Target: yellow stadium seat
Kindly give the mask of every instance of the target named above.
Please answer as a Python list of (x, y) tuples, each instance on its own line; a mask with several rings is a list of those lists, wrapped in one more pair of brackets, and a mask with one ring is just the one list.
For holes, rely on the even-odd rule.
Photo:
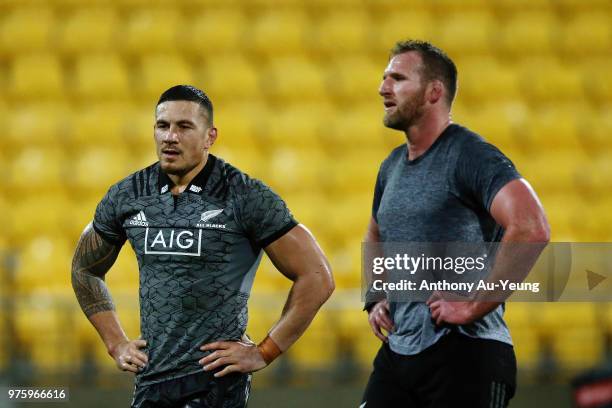
[(124, 145), (129, 142), (125, 136), (126, 130), (124, 127), (129, 120), (129, 106), (118, 104), (100, 104), (91, 103), (85, 104), (72, 115), (70, 142), (72, 146), (82, 147), (84, 146), (111, 147)]
[(266, 180), (273, 187), (278, 189), (281, 196), (284, 192), (297, 191), (303, 189), (315, 189), (320, 187), (324, 180), (326, 175), (322, 163), (329, 159), (318, 149), (300, 149), (278, 148), (272, 152), (270, 156), (269, 171), (270, 173)]
[(12, 240), (16, 244), (20, 244), (38, 236), (42, 234), (50, 234), (54, 233), (61, 234), (63, 225), (70, 216), (63, 211), (68, 206), (68, 202), (66, 198), (59, 194), (42, 194), (32, 194), (10, 204), (12, 208), (11, 213), (14, 219), (11, 223), (11, 228), (7, 231)]
[(541, 304), (538, 309), (538, 313), (534, 317), (538, 328), (544, 335), (561, 333), (566, 329), (570, 327), (576, 329), (583, 329), (595, 328), (597, 324), (596, 304), (591, 303), (571, 302), (554, 302)]
[(379, 97), (378, 90), (381, 83), (382, 74), (386, 65), (384, 60), (375, 63), (370, 59), (360, 55), (348, 56), (344, 55), (337, 58), (327, 66), (327, 73), (328, 83), (333, 84), (330, 89), (334, 96), (351, 103), (355, 103), (360, 100), (364, 100), (375, 99)]
[(371, 26), (370, 18), (366, 12), (358, 9), (351, 8), (341, 12), (337, 11), (331, 12), (327, 14), (319, 20), (313, 22), (312, 33), (313, 45), (314, 49), (320, 52), (334, 54), (346, 52), (361, 52), (367, 47), (369, 39), (369, 29)]
[(383, 143), (382, 133), (384, 128), (382, 121), (384, 113), (382, 99), (378, 100), (373, 98), (368, 102), (350, 106), (345, 109), (340, 110), (332, 119), (328, 128), (322, 136), (324, 144), (332, 151), (341, 151), (344, 153), (346, 148), (355, 148), (366, 150), (380, 148)]
[(169, 54), (167, 55), (148, 55), (142, 58), (140, 77), (141, 85), (140, 89), (143, 96), (149, 102), (153, 104), (165, 90), (173, 86), (181, 84), (193, 84), (193, 74), (189, 65), (184, 59), (177, 55)]
[(587, 1), (579, 0), (558, 0), (554, 3), (560, 8), (561, 11), (569, 14), (578, 12), (583, 11), (587, 11), (600, 10), (604, 12), (610, 9), (610, 4), (608, 0), (591, 0)]
[(332, 108), (325, 104), (311, 104), (306, 103), (302, 104), (289, 105), (279, 109), (275, 110), (270, 113), (268, 125), (263, 136), (263, 141), (267, 149), (283, 147), (298, 149), (321, 149), (321, 144), (325, 142), (324, 138), (319, 138), (325, 131), (326, 127), (334, 112)]
[(104, 192), (102, 193), (84, 197), (75, 197), (67, 203), (67, 211), (70, 215), (63, 229), (64, 238), (76, 243), (87, 224), (93, 220), (97, 204), (99, 203), (103, 196)]
[[(138, 286), (129, 287), (119, 290), (109, 285), (109, 288), (116, 306), (121, 325), (129, 339), (136, 339), (141, 337), (140, 322), (140, 314), (138, 301), (139, 297), (138, 290)], [(102, 351), (104, 351), (104, 347), (102, 345)], [(110, 277), (110, 272), (108, 276)]]
[(327, 253), (331, 264), (333, 265), (334, 277), (337, 289), (344, 289), (361, 290), (362, 278), (362, 244), (367, 224), (362, 222), (364, 218), (368, 218), (368, 213), (356, 222), (356, 228), (351, 228), (350, 235), (341, 240), (334, 239), (335, 246)]
[(609, 74), (612, 72), (612, 61), (608, 58), (597, 59), (592, 58), (585, 61), (581, 66), (582, 76), (588, 96), (595, 103), (600, 103), (612, 104), (612, 75)]
[(500, 31), (500, 36), (497, 43), (500, 50), (506, 53), (517, 56), (522, 57), (526, 55), (544, 55), (551, 54), (553, 50), (553, 40), (558, 38), (559, 31), (558, 23), (553, 14), (546, 12), (536, 12), (530, 12), (517, 14), (508, 21), (505, 21)]
[(80, 361), (78, 342), (77, 338), (71, 334), (71, 327), (70, 314), (63, 311), (68, 308), (67, 304), (74, 300), (63, 298), (59, 301), (43, 294), (23, 298), (17, 302), (14, 316), (16, 333), (26, 355), (41, 375), (69, 369), (73, 370), (77, 368)]
[[(224, 150), (230, 150), (237, 154), (245, 154), (252, 153), (258, 157), (261, 144), (260, 131), (266, 128), (267, 120), (269, 113), (264, 104), (256, 102), (251, 103), (217, 104), (212, 100), (215, 106), (214, 123), (218, 130), (218, 137), (213, 148), (213, 152), (220, 148)], [(235, 164), (240, 168), (240, 163)]]
[(83, 193), (98, 191), (105, 191), (113, 184), (119, 181), (127, 176), (126, 168), (128, 161), (128, 157), (125, 151), (121, 150), (120, 145), (113, 148), (101, 148), (95, 147), (84, 149), (81, 152), (74, 160), (73, 167), (70, 172), (69, 185)]
[(57, 147), (63, 140), (65, 134), (64, 129), (68, 119), (69, 112), (68, 107), (58, 103), (50, 104), (37, 104), (28, 105), (22, 106), (11, 111), (8, 116), (8, 131), (5, 137), (0, 138), (0, 143), (12, 148), (24, 146), (53, 146)]
[(249, 316), (247, 329), (246, 333), (253, 341), (258, 343), (264, 339), (273, 325), (278, 320), (282, 308), (282, 304), (276, 304), (279, 302), (265, 302), (262, 300), (266, 298), (271, 299), (277, 298), (280, 292), (268, 291), (262, 291), (260, 297), (258, 293), (253, 295), (249, 304)]
[(106, 281), (112, 293), (119, 291), (125, 292), (132, 291), (135, 298), (137, 296), (139, 284), (139, 271), (136, 256), (130, 244), (126, 242), (121, 251), (115, 263), (107, 274)]
[[(27, 294), (35, 291), (56, 294), (66, 291), (70, 286), (70, 276), (72, 253), (73, 249), (67, 241), (56, 235), (52, 236), (42, 234), (57, 231), (58, 225), (47, 231), (41, 231), (39, 226), (39, 234), (33, 235), (31, 240), (27, 241), (19, 252), (15, 278), (17, 290), (22, 294)], [(17, 215), (23, 211), (16, 211)]]
[[(381, 59), (386, 56), (397, 41), (411, 38), (420, 39), (431, 39), (432, 29), (433, 24), (431, 14), (426, 10), (399, 7), (395, 12), (389, 14), (383, 13), (374, 23), (377, 28), (373, 34), (373, 40), (372, 51), (377, 54), (381, 54), (380, 64), (383, 69), (387, 59)], [(378, 74), (378, 80), (383, 75)]]
[(198, 71), (197, 77), (198, 83), (202, 84), (202, 88), (211, 98), (214, 104), (218, 101), (236, 102), (252, 98), (260, 99), (260, 92), (258, 70), (252, 62), (243, 56), (235, 54), (223, 54), (209, 59), (205, 64), (203, 68)]
[(610, 19), (609, 14), (597, 13), (584, 13), (574, 16), (567, 26), (563, 27), (563, 34), (561, 42), (561, 46), (564, 52), (572, 55), (583, 56), (587, 57), (594, 54), (604, 55), (608, 55), (612, 49), (612, 30), (610, 27)]
[[(155, 148), (154, 137), (155, 109), (155, 104), (159, 96), (131, 106), (126, 106), (126, 110), (125, 114), (121, 116), (123, 123), (121, 127), (123, 130), (123, 137), (125, 142), (133, 151), (140, 152), (145, 152)], [(160, 96), (162, 91), (159, 91)]]
[(332, 367), (337, 351), (337, 344), (335, 344), (334, 332), (329, 328), (334, 327), (329, 320), (328, 312), (324, 306), (315, 317), (306, 331), (298, 341), (294, 343), (287, 353), (287, 357), (301, 369), (328, 369)]
[(460, 13), (450, 14), (445, 22), (439, 25), (437, 33), (434, 33), (435, 43), (451, 56), (457, 55), (474, 54), (485, 55), (489, 53), (491, 48), (491, 39), (495, 29), (496, 22), (491, 14), (483, 11), (478, 12)]
[(59, 98), (66, 93), (64, 86), (63, 79), (62, 68), (58, 58), (50, 54), (33, 54), (29, 55), (23, 55), (14, 59), (11, 69), (9, 91), (11, 96), (20, 100), (39, 100), (42, 98)]
[(297, 57), (295, 58), (284, 58), (274, 59), (269, 65), (265, 71), (261, 72), (262, 76), (262, 87), (264, 91), (273, 98), (283, 101), (290, 100), (302, 101), (311, 100), (323, 100), (327, 95), (327, 91), (323, 73), (320, 67), (316, 64), (304, 58)]
[(368, 372), (371, 371), (372, 363), (376, 355), (382, 344), (380, 340), (376, 338), (369, 325), (367, 312), (361, 310), (363, 306), (359, 302), (342, 309), (339, 313), (334, 322), (338, 326), (339, 341), (351, 348), (361, 369)]
[(584, 89), (581, 76), (579, 70), (571, 66), (563, 65), (553, 58), (535, 58), (525, 60), (519, 67), (521, 78), (530, 78), (530, 81), (521, 81), (523, 94), (530, 100), (537, 102), (547, 101), (557, 103), (560, 101), (579, 102), (584, 96)]
[[(206, 57), (210, 53), (224, 52), (239, 49), (242, 43), (245, 30), (249, 25), (245, 16), (239, 8), (225, 8), (219, 9), (213, 8), (209, 8), (198, 14), (194, 18), (189, 24), (191, 33), (185, 40), (189, 49)], [(214, 56), (211, 60), (215, 60), (218, 57)]]
[(590, 152), (595, 154), (612, 151), (612, 142), (609, 137), (610, 133), (612, 130), (612, 106), (598, 110), (592, 110), (586, 109), (584, 113), (581, 113), (582, 137), (585, 148)]
[(104, 54), (92, 54), (80, 57), (76, 64), (75, 91), (79, 97), (88, 102), (95, 100), (104, 100), (125, 98), (129, 95), (130, 87), (128, 72), (122, 60), (116, 55), (106, 53)]
[(529, 161), (522, 163), (521, 170), (522, 174), (530, 181), (536, 191), (541, 192), (560, 193), (564, 191), (573, 191), (581, 166), (581, 162), (587, 160), (585, 153), (566, 151), (559, 151), (561, 152), (549, 153), (531, 158)]
[(24, 149), (20, 152), (11, 160), (8, 175), (8, 184), (14, 192), (22, 194), (29, 192), (36, 194), (47, 192), (55, 192), (62, 189), (65, 179), (64, 168), (66, 161), (66, 156), (63, 151), (57, 148), (41, 148), (33, 147)]
[(78, 53), (88, 53), (114, 50), (116, 45), (117, 33), (120, 23), (119, 17), (114, 9), (107, 7), (85, 7), (77, 9), (67, 17), (65, 23), (60, 26), (60, 33), (59, 48), (65, 53), (71, 54)]
[(511, 328), (510, 330), (518, 365), (522, 369), (527, 369), (527, 370), (536, 368), (542, 352), (541, 345), (536, 332), (531, 328), (524, 328)]
[[(373, 187), (370, 191), (362, 191), (353, 193), (340, 202), (335, 201), (334, 210), (334, 215), (328, 216), (328, 233), (333, 236), (334, 242), (341, 242), (345, 245), (354, 244), (355, 239), (360, 239), (364, 236), (366, 229), (371, 217), (372, 207)], [(369, 185), (374, 186), (374, 181)]]
[(460, 83), (457, 98), (474, 105), (478, 105), (489, 102), (512, 101), (520, 98), (519, 87), (520, 79), (515, 69), (507, 64), (504, 64), (489, 56), (483, 57), (461, 58), (456, 60)]
[(54, 14), (50, 8), (39, 6), (33, 7), (17, 7), (8, 13), (0, 27), (0, 52), (12, 54), (27, 53), (46, 50), (51, 45), (50, 40), (52, 31), (55, 23), (54, 18)]
[(579, 137), (579, 133), (581, 126), (581, 118), (580, 113), (584, 110), (581, 104), (560, 104), (558, 105), (544, 108), (532, 111), (528, 121), (528, 128), (525, 135), (531, 148), (536, 152), (548, 152), (552, 148), (556, 151), (568, 151), (574, 154), (578, 153), (577, 159), (582, 157), (578, 154), (582, 152), (582, 143)]
[(486, 0), (468, 0), (460, 2), (456, 2), (452, 0), (430, 0), (429, 5), (433, 10), (442, 12), (443, 13), (448, 13), (449, 10), (454, 12), (456, 10), (464, 11), (468, 10), (472, 10), (477, 11), (486, 10), (491, 4), (491, 2)]
[[(316, 234), (316, 231), (321, 231), (325, 229), (328, 217), (333, 215), (329, 213), (332, 204), (322, 192), (315, 191), (309, 190), (300, 190), (284, 195), (283, 197), (294, 217), (301, 223), (311, 230), (317, 239), (324, 238), (323, 234)], [(321, 247), (324, 244), (320, 242)]]
[(306, 14), (300, 11), (286, 10), (282, 11), (272, 10), (258, 15), (251, 25), (251, 29), (248, 34), (249, 42), (249, 48), (258, 53), (274, 57), (286, 55), (298, 54), (302, 52), (306, 45), (305, 41), (307, 36), (306, 31), (308, 24), (308, 20)]
[(584, 370), (599, 364), (604, 356), (604, 335), (598, 327), (578, 328), (567, 326), (562, 330), (558, 331), (553, 340), (553, 351), (561, 366), (573, 371)]
[(488, 4), (492, 5), (502, 13), (516, 12), (531, 11), (538, 11), (547, 12), (551, 10), (555, 3), (554, 0), (496, 0)]
[(526, 115), (524, 106), (510, 103), (506, 104), (496, 103), (489, 103), (478, 106), (459, 115), (452, 115), (457, 122), (479, 134), (507, 155), (511, 156), (518, 150), (524, 142), (523, 140), (518, 140), (519, 131), (525, 123)]
[[(127, 22), (123, 36), (124, 41), (122, 45), (126, 51), (132, 54), (141, 55), (151, 53), (164, 53), (176, 51), (177, 47), (180, 45), (179, 40), (183, 40), (179, 36), (182, 18), (180, 12), (175, 8), (151, 8), (147, 7), (134, 10), (130, 15)], [(161, 65), (156, 68), (160, 70)]]

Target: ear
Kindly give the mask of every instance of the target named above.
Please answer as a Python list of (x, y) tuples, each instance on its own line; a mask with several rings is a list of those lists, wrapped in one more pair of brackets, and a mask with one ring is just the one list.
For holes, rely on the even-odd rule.
[(432, 104), (436, 103), (442, 99), (444, 95), (444, 87), (443, 83), (439, 80), (432, 80), (428, 85), (426, 98)]
[(207, 130), (207, 139), (205, 143), (205, 146), (206, 150), (207, 150), (211, 148), (215, 142), (217, 138), (217, 128), (213, 126)]

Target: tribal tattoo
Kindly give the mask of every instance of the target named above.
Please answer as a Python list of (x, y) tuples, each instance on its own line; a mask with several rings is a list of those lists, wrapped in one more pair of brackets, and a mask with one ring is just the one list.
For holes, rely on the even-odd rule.
[(120, 251), (120, 247), (110, 244), (102, 239), (99, 234), (95, 231), (90, 223), (85, 229), (79, 240), (72, 263), (72, 286), (83, 312), (89, 317), (96, 313), (104, 311), (115, 310), (112, 298), (104, 279), (105, 275), (114, 263)]

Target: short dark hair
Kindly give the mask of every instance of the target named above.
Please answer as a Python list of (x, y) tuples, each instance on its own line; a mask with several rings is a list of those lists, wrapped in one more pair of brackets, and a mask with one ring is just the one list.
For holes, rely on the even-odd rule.
[(168, 89), (162, 93), (157, 103), (157, 106), (162, 103), (168, 101), (189, 101), (198, 103), (205, 111), (207, 113), (209, 124), (213, 124), (213, 106), (211, 101), (204, 91), (190, 85), (177, 85)]
[(428, 42), (419, 40), (406, 40), (397, 42), (391, 50), (390, 58), (400, 54), (413, 51), (418, 52), (423, 61), (424, 68), (423, 75), (428, 81), (436, 79), (441, 81), (447, 89), (447, 102), (450, 107), (456, 94), (457, 88), (457, 69), (454, 63), (444, 51)]

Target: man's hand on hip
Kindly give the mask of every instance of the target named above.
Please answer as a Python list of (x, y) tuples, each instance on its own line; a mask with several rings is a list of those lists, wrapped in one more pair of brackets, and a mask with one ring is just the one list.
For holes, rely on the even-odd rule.
[(389, 312), (389, 304), (386, 299), (380, 301), (370, 309), (368, 316), (368, 320), (374, 334), (383, 342), (388, 342), (387, 336), (383, 333), (381, 329), (385, 329), (389, 333), (395, 331), (395, 327)]
[(211, 371), (223, 366), (225, 367), (213, 375), (216, 377), (221, 377), (233, 372), (248, 373), (257, 371), (267, 366), (256, 344), (251, 341), (245, 336), (239, 341), (220, 341), (207, 344), (199, 348), (203, 351), (213, 351), (209, 355), (199, 360), (199, 364), (203, 365), (205, 371)]
[(146, 347), (146, 341), (141, 339), (137, 339), (135, 340), (123, 340), (113, 347), (108, 353), (113, 357), (118, 368), (123, 371), (127, 371), (137, 373), (143, 369), (148, 361), (148, 356), (139, 349)]

